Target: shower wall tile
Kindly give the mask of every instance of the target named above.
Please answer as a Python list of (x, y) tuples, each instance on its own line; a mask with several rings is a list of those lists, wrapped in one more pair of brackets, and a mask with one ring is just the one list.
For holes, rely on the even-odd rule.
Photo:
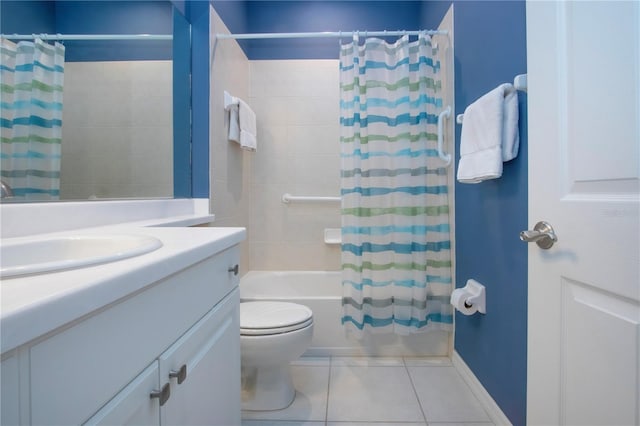
[(253, 72), (251, 86), (251, 97), (282, 96), (285, 92), (287, 96), (323, 96), (327, 93), (338, 92), (338, 76), (337, 72), (338, 60), (314, 60), (311, 67), (308, 60), (288, 60), (286, 61), (255, 61), (253, 69), (259, 68), (259, 73)]
[(287, 124), (292, 125), (331, 125), (329, 124), (339, 125), (339, 93), (336, 93), (336, 96), (327, 96), (321, 97), (317, 96), (295, 97), (291, 97), (287, 105), (288, 109)]
[(292, 149), (289, 136), (288, 135), (291, 131), (290, 127), (286, 125), (270, 125), (258, 124), (259, 145), (260, 151), (259, 156), (266, 158), (290, 158), (292, 155)]
[(286, 269), (280, 265), (286, 264), (287, 260), (285, 250), (285, 243), (274, 243), (250, 241), (250, 248), (251, 270), (267, 270)]
[[(318, 177), (322, 177), (322, 182), (328, 186), (339, 188), (340, 178), (340, 169), (339, 156), (336, 153), (332, 154), (325, 154), (297, 155), (292, 163), (292, 176), (297, 185), (313, 185), (318, 181)], [(338, 196), (338, 191), (337, 191), (330, 195)]]
[(172, 61), (123, 61), (119, 62), (73, 62), (65, 64), (65, 74), (61, 174), (61, 199), (71, 199), (145, 197), (169, 197), (173, 195), (172, 92)]
[[(210, 185), (211, 211), (217, 216), (213, 226), (228, 227), (245, 227), (250, 230), (249, 224), (252, 207), (251, 187), (253, 167), (254, 153), (242, 150), (238, 144), (228, 140), (228, 114), (224, 109), (224, 90), (235, 96), (247, 100), (249, 96), (249, 62), (237, 43), (231, 39), (222, 43), (211, 43), (210, 59), (210, 139)], [(241, 243), (240, 275), (244, 274), (250, 269), (254, 269), (250, 263), (250, 253), (248, 239)], [(215, 11), (210, 7), (210, 33), (230, 33)]]
[(292, 155), (300, 155), (307, 156), (310, 154), (325, 154), (334, 155), (340, 150), (339, 141), (339, 127), (334, 124), (328, 125), (311, 125), (303, 126), (293, 125), (287, 126), (288, 131), (286, 136), (287, 144), (290, 148)]
[(288, 103), (291, 101), (287, 98), (281, 97), (270, 97), (252, 98), (249, 104), (256, 114), (257, 124), (260, 127), (278, 125), (287, 125), (289, 121), (289, 108)]
[(253, 170), (252, 179), (253, 183), (288, 184), (294, 176), (292, 173), (291, 161), (285, 157), (279, 157), (262, 156), (253, 162)]
[(295, 202), (286, 205), (280, 201), (285, 192), (297, 195), (338, 196), (339, 192), (340, 147), (339, 142), (339, 105), (338, 60), (263, 60), (250, 62), (250, 92), (249, 103), (256, 112), (258, 129), (258, 150), (254, 155), (252, 182), (252, 204), (249, 233), (252, 269), (271, 270), (337, 270), (340, 266), (339, 246), (324, 244), (324, 228), (340, 228), (339, 203), (317, 203)]

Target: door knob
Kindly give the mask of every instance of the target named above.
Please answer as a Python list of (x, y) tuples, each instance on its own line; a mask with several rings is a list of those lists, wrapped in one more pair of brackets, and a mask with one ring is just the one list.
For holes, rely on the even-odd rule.
[(544, 249), (548, 249), (553, 246), (554, 243), (558, 241), (557, 237), (551, 225), (544, 221), (540, 221), (535, 225), (533, 230), (527, 230), (520, 232), (520, 239), (525, 242), (535, 242), (540, 248)]

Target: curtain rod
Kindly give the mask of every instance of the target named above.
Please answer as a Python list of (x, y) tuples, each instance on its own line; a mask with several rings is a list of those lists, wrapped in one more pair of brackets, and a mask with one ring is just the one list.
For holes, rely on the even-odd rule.
[(294, 38), (342, 38), (351, 37), (355, 35), (364, 37), (375, 36), (405, 36), (403, 35), (417, 36), (421, 34), (434, 35), (448, 35), (448, 30), (404, 31), (352, 31), (344, 32), (340, 31), (336, 32), (308, 32), (286, 33), (261, 33), (229, 34), (219, 33), (215, 34), (216, 38), (221, 39), (271, 39)]
[(0, 37), (2, 38), (14, 40), (32, 40), (36, 38), (40, 38), (45, 41), (66, 40), (84, 40), (88, 41), (93, 40), (172, 40), (174, 36), (170, 35), (138, 34), (69, 34), (65, 35), (61, 34), (32, 34), (28, 35), (12, 34), (1, 34)]

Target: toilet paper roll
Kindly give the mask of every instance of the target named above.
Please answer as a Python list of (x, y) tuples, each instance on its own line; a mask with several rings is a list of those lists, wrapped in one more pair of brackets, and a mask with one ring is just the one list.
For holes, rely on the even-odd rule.
[(468, 307), (464, 304), (468, 298), (472, 296), (470, 293), (463, 288), (459, 288), (454, 290), (451, 295), (451, 303), (453, 307), (464, 315), (471, 315), (477, 312), (477, 308), (474, 304)]

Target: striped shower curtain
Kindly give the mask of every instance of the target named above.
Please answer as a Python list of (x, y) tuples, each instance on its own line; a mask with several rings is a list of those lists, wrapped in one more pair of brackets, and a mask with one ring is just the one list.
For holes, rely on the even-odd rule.
[(64, 46), (59, 43), (50, 45), (37, 38), (34, 42), (23, 41), (16, 44), (3, 38), (1, 44), (0, 83), (2, 95), (0, 117), (1, 147), (0, 151), (1, 163), (0, 173), (2, 180), (11, 186), (15, 197), (31, 200), (50, 200), (59, 198), (60, 186), (60, 167), (63, 83), (64, 77)]
[(341, 116), (341, 154), (343, 323), (348, 333), (360, 339), (368, 332), (394, 333), (403, 335), (435, 329), (452, 329), (452, 310), (448, 300), (452, 291), (447, 176), (444, 165), (437, 155), (437, 115), (442, 110), (440, 62), (434, 58), (430, 37), (423, 35), (412, 43), (406, 35), (391, 45), (380, 39), (369, 38), (360, 46), (357, 41), (341, 46), (340, 62)]

